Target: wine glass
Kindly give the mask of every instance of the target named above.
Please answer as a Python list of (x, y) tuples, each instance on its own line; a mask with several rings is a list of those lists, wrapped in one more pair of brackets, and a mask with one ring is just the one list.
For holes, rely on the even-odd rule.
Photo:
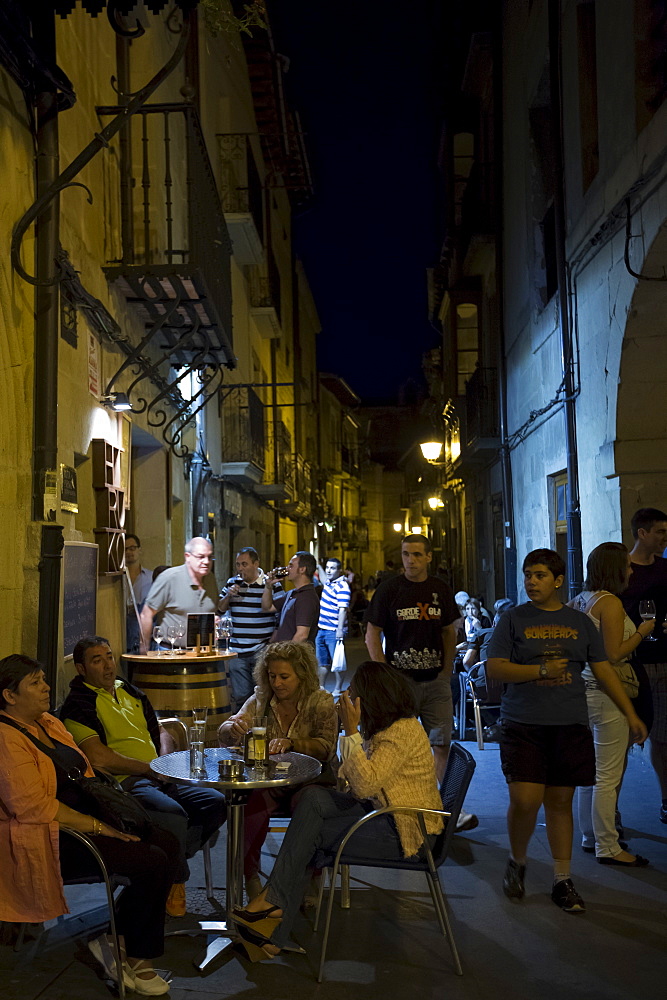
[(229, 652), (229, 640), (233, 630), (231, 619), (227, 617), (223, 617), (218, 622), (216, 628), (216, 637), (218, 641), (222, 646), (222, 652)]
[(167, 629), (167, 637), (171, 643), (172, 648), (171, 651), (171, 655), (175, 657), (175, 642), (178, 637), (178, 626), (170, 625)]
[[(186, 633), (186, 628), (184, 623), (180, 623), (173, 626), (175, 637), (178, 640), (182, 640)], [(177, 654), (185, 654), (183, 648), (179, 646), (179, 649), (177, 650)]]
[[(655, 619), (656, 615), (656, 610), (654, 600), (643, 600), (639, 602), (639, 614), (643, 621)], [(657, 641), (653, 635), (645, 637), (644, 641)]]
[(154, 641), (157, 645), (157, 656), (163, 655), (161, 651), (160, 646), (165, 637), (164, 629), (162, 625), (156, 625), (153, 627), (152, 636)]

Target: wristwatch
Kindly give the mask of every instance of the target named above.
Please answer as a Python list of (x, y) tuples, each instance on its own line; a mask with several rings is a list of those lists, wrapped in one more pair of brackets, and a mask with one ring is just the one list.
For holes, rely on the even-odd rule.
[(546, 662), (541, 662), (539, 666), (539, 679), (548, 679), (548, 668)]

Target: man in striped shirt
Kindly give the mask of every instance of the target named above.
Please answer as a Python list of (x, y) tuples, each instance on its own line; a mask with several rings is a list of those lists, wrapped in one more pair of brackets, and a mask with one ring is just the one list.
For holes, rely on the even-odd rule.
[[(228, 660), (233, 712), (237, 712), (254, 691), (253, 671), (258, 654), (268, 642), (276, 626), (276, 616), (274, 612), (263, 611), (261, 605), (266, 577), (259, 565), (259, 555), (253, 547), (244, 547), (237, 553), (236, 564), (237, 575), (228, 580), (219, 607), (220, 613), (228, 612), (232, 620), (233, 632), (230, 642), (230, 651), (237, 653), (236, 659)], [(283, 593), (280, 583), (275, 582), (272, 589), (274, 597), (280, 597)]]
[[(320, 603), (320, 613), (316, 638), (316, 651), (319, 665), (320, 683), (324, 688), (328, 670), (332, 663), (333, 654), (338, 640), (342, 640), (346, 632), (346, 620), (351, 597), (350, 587), (343, 573), (341, 560), (330, 557), (325, 564), (323, 586)], [(334, 697), (340, 694), (345, 671), (335, 672), (335, 680)]]

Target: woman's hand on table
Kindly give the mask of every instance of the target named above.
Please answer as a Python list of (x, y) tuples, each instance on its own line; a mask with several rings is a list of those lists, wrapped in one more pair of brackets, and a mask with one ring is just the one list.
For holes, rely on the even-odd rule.
[(346, 735), (351, 735), (358, 730), (360, 719), (360, 698), (355, 698), (353, 702), (349, 696), (349, 692), (346, 688), (341, 694), (336, 706), (341, 723), (345, 731)]
[(278, 754), (288, 752), (293, 748), (293, 742), (290, 738), (283, 737), (270, 740), (269, 745), (269, 754)]

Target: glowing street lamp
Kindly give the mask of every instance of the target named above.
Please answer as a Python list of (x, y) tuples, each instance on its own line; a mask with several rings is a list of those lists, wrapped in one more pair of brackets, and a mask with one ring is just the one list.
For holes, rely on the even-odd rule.
[(400, 522), (394, 522), (393, 527), (394, 531), (399, 532), (403, 531), (403, 524)]
[(437, 462), (440, 456), (442, 450), (443, 444), (441, 441), (428, 441), (420, 444), (423, 457), (430, 462)]
[(444, 504), (440, 497), (434, 496), (429, 498), (428, 499), (428, 503), (431, 509), (434, 510), (440, 509), (444, 507)]

